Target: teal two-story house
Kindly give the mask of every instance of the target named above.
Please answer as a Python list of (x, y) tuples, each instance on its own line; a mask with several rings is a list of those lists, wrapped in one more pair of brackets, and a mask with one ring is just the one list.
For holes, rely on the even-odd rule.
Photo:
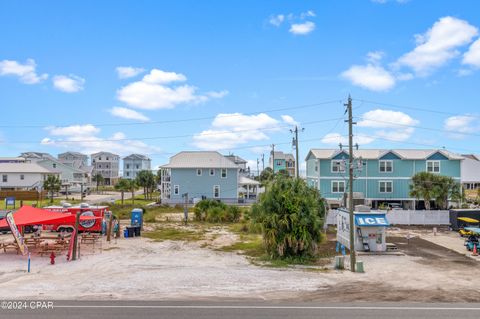
[(188, 194), (189, 202), (202, 199), (214, 199), (229, 203), (238, 203), (239, 175), (240, 166), (230, 159), (215, 151), (183, 151), (171, 157), (168, 164), (161, 166), (161, 197), (163, 203), (172, 204), (179, 204), (185, 202), (185, 194)]
[[(461, 163), (463, 157), (443, 149), (439, 150), (431, 149), (426, 150), (416, 149), (367, 149), (354, 151), (354, 199), (363, 200), (366, 204), (376, 208), (383, 204), (398, 204), (407, 209), (421, 209), (425, 206), (422, 200), (418, 201), (409, 195), (412, 176), (419, 172), (430, 172), (452, 177), (460, 183), (461, 175)], [(306, 158), (306, 173), (307, 183), (311, 186), (318, 188), (324, 198), (333, 206), (341, 205), (342, 198), (348, 190), (348, 168), (349, 158), (347, 150), (323, 149), (311, 149)]]
[(293, 155), (289, 153), (285, 153), (280, 151), (276, 151), (276, 152), (270, 154), (269, 163), (269, 167), (273, 169), (274, 173), (277, 173), (281, 171), (285, 171), (291, 176), (295, 176), (295, 159)]

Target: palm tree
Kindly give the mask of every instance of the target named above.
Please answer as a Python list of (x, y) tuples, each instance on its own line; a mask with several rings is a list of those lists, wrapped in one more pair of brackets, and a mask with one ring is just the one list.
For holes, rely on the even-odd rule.
[(95, 183), (96, 181), (96, 191), (98, 194), (99, 189), (99, 185), (104, 182), (104, 178), (100, 173), (96, 173), (93, 177), (92, 179)]
[(58, 176), (54, 175), (48, 175), (46, 179), (43, 184), (43, 188), (50, 194), (50, 203), (54, 202), (53, 201), (54, 193), (60, 191), (61, 187), (61, 182)]
[(432, 173), (428, 172), (419, 172), (412, 177), (412, 183), (410, 186), (410, 196), (414, 197), (418, 200), (424, 199), (425, 210), (430, 210), (430, 202), (434, 197), (434, 190), (433, 186), (435, 185), (436, 179), (436, 175)]
[(117, 183), (115, 184), (114, 188), (119, 191), (121, 192), (121, 204), (123, 207), (124, 203), (124, 194), (126, 191), (130, 191), (130, 189), (129, 180), (125, 179), (121, 178), (123, 179), (119, 179)]
[(135, 180), (131, 179), (133, 180), (126, 180), (127, 182), (127, 186), (126, 188), (131, 192), (132, 196), (132, 205), (134, 204), (135, 194), (135, 190), (136, 190), (138, 186)]
[(138, 172), (136, 179), (137, 185), (143, 187), (144, 191), (144, 197), (146, 200), (150, 189), (154, 187), (155, 183), (155, 177), (151, 171), (145, 170), (141, 170), (143, 171)]

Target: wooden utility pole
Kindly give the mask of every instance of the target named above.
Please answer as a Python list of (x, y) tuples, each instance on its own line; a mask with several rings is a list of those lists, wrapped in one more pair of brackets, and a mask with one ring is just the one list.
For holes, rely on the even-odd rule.
[(185, 225), (189, 224), (188, 223), (188, 193), (184, 193), (183, 196), (185, 198), (184, 213)]
[(275, 173), (275, 154), (274, 156), (275, 148), (275, 144), (271, 144), (272, 150), (272, 166), (273, 176)]
[(264, 163), (264, 155), (263, 153), (261, 158), (262, 164), (262, 172), (265, 168)]
[[(294, 130), (290, 130), (291, 132), (295, 134), (294, 141), (294, 146), (296, 151), (295, 164), (295, 177), (298, 178), (299, 178), (299, 156), (298, 137), (298, 126), (296, 125)], [(303, 129), (305, 128), (301, 128), (301, 131), (305, 130)]]
[(353, 162), (353, 124), (357, 124), (353, 122), (352, 109), (352, 100), (349, 94), (348, 103), (346, 104), (348, 115), (348, 119), (344, 122), (348, 122), (349, 130), (349, 185), (349, 199), (348, 203), (349, 209), (350, 235), (350, 268), (352, 272), (355, 272), (356, 258), (355, 254), (354, 231), (354, 225), (353, 188), (353, 171), (354, 167)]
[(73, 241), (73, 247), (71, 259), (74, 260), (78, 259), (77, 258), (77, 252), (78, 238), (79, 222), (82, 211), (76, 213), (75, 229)]

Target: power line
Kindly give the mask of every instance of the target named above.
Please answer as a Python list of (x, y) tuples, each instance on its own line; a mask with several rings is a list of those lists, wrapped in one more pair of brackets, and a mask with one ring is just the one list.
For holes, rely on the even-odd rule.
[[(217, 115), (213, 116), (209, 116), (193, 118), (182, 119), (172, 120), (154, 121), (144, 122), (131, 122), (109, 123), (102, 123), (90, 124), (98, 127), (126, 126), (145, 125), (152, 125), (174, 123), (180, 123), (185, 122), (206, 120), (213, 119), (217, 117)], [(328, 100), (316, 103), (306, 104), (294, 106), (286, 107), (282, 107), (256, 111), (254, 112), (242, 113), (242, 115), (253, 115), (261, 113), (268, 113), (279, 112), (289, 110), (301, 109), (324, 105), (329, 104), (338, 103), (342, 103), (342, 99), (338, 99), (334, 100)], [(42, 128), (49, 127), (62, 128), (71, 126), (79, 124), (61, 125), (44, 124), (46, 125), (35, 124), (37, 125), (0, 125), (0, 128)], [(237, 114), (226, 114), (221, 117), (235, 117), (240, 116)]]
[[(183, 135), (178, 135), (164, 136), (128, 138), (110, 139), (93, 139), (77, 140), (79, 139), (71, 140), (64, 140), (52, 141), (52, 143), (59, 144), (84, 143), (112, 142), (131, 141), (153, 140), (158, 139), (174, 139), (192, 137), (196, 135), (188, 134)], [(279, 125), (270, 127), (262, 128), (247, 129), (241, 130), (221, 131), (206, 133), (204, 133), (200, 136), (209, 136), (221, 134), (240, 133), (248, 132), (265, 131), (270, 131), (277, 130), (283, 128), (291, 128), (293, 125), (288, 124), (284, 125)], [(313, 121), (309, 121), (301, 124), (304, 125), (309, 125), (328, 122), (335, 121), (339, 120), (339, 118), (332, 118), (330, 119), (326, 119)], [(13, 141), (4, 143), (8, 144), (25, 144), (38, 143), (38, 141)]]
[[(400, 109), (408, 109), (412, 110), (439, 114), (453, 116), (465, 116), (465, 114), (449, 112), (436, 110), (437, 109), (416, 107), (401, 105), (393, 104), (389, 103), (374, 101), (362, 99), (353, 99), (354, 101), (358, 101), (364, 103), (372, 104), (376, 104), (390, 107)], [(470, 117), (476, 118), (480, 118), (480, 116), (472, 115), (467, 115)]]
[(360, 119), (365, 120), (363, 121), (368, 121), (380, 123), (391, 124), (394, 126), (413, 128), (426, 130), (442, 132), (446, 133), (463, 135), (480, 137), (480, 134), (464, 132), (452, 130), (441, 129), (429, 127), (420, 126), (414, 125), (402, 124), (394, 122), (385, 121), (367, 118), (361, 117), (357, 117)]

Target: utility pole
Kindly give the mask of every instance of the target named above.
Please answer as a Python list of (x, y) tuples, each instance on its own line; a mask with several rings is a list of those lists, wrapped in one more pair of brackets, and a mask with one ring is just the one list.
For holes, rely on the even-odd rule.
[(262, 165), (262, 171), (265, 170), (264, 161), (264, 155), (263, 152), (261, 157)]
[[(299, 156), (298, 137), (298, 127), (296, 124), (294, 130), (291, 129), (290, 131), (295, 134), (294, 141), (293, 145), (294, 145), (296, 151), (296, 155), (295, 160), (296, 168), (295, 166), (296, 172), (295, 177), (298, 178), (299, 178)], [(305, 128), (301, 128), (302, 133), (304, 129)]]
[(259, 167), (259, 160), (257, 157), (257, 176), (261, 175), (260, 174)]
[(275, 154), (274, 156), (275, 148), (275, 144), (271, 144), (272, 150), (272, 157), (271, 155), (272, 161), (272, 166), (273, 176), (275, 173)]
[(348, 203), (349, 209), (350, 235), (350, 268), (352, 272), (355, 272), (356, 259), (355, 255), (354, 232), (354, 218), (353, 195), (353, 171), (354, 167), (353, 162), (353, 124), (357, 124), (353, 122), (352, 109), (352, 100), (350, 95), (349, 95), (347, 104), (343, 105), (347, 107), (348, 119), (344, 122), (348, 122), (349, 130), (349, 199)]

